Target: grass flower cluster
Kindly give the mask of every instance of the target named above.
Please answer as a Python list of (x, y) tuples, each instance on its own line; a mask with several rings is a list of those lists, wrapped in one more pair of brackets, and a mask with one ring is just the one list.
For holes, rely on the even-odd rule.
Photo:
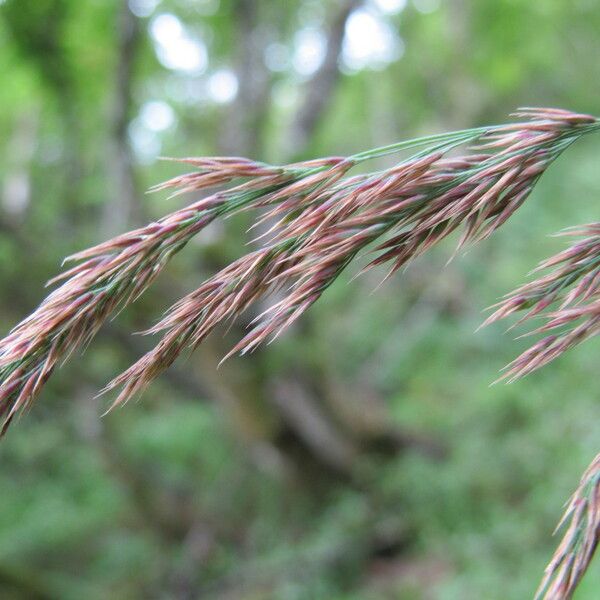
[(534, 317), (545, 317), (545, 322), (532, 333), (552, 333), (546, 336), (512, 362), (507, 368), (504, 377), (512, 381), (535, 370), (551, 361), (570, 348), (600, 332), (600, 222), (564, 230), (560, 235), (581, 237), (582, 239), (557, 255), (541, 263), (533, 272), (548, 271), (545, 275), (517, 289), (496, 306), (496, 310), (485, 323), (489, 323), (517, 312), (527, 311), (518, 324)]
[[(485, 323), (493, 322), (513, 314), (524, 312), (517, 324), (539, 316), (545, 321), (531, 333), (548, 334), (508, 365), (502, 378), (512, 381), (533, 371), (550, 362), (572, 347), (600, 332), (600, 222), (566, 229), (558, 235), (579, 238), (576, 242), (560, 253), (544, 261), (533, 271), (547, 273), (508, 294)], [(570, 501), (557, 530), (569, 523), (553, 558), (549, 564), (536, 597), (540, 600), (559, 600), (571, 598), (593, 555), (600, 536), (600, 455), (598, 455), (584, 474), (580, 484)]]
[(547, 568), (536, 595), (536, 600), (567, 600), (572, 597), (592, 558), (598, 543), (600, 532), (600, 454), (598, 454), (585, 472), (577, 489), (568, 503), (565, 513), (556, 530), (569, 523), (564, 536)]
[[(366, 268), (386, 264), (390, 275), (452, 233), (459, 231), (458, 247), (487, 238), (521, 206), (545, 170), (569, 146), (584, 135), (600, 130), (597, 118), (557, 109), (524, 108), (515, 113), (517, 122), (419, 138), (352, 155), (275, 166), (240, 158), (180, 158), (193, 170), (153, 188), (173, 190), (174, 195), (191, 192), (204, 195), (199, 200), (156, 221), (67, 258), (75, 265), (48, 283), (57, 286), (31, 315), (21, 322), (0, 343), (0, 428), (3, 434), (16, 415), (30, 406), (58, 364), (91, 341), (106, 319), (141, 295), (174, 255), (213, 220), (241, 211), (256, 210), (255, 225), (262, 231), (253, 250), (209, 278), (199, 288), (175, 303), (147, 333), (162, 336), (155, 347), (105, 388), (120, 390), (113, 405), (122, 404), (138, 393), (175, 361), (183, 350), (196, 348), (219, 324), (230, 323), (251, 307), (275, 297), (269, 308), (254, 319), (248, 332), (230, 352), (243, 354), (276, 337), (307, 310), (358, 256), (370, 256)], [(540, 266), (553, 271), (504, 299), (488, 322), (527, 308), (526, 319), (556, 305), (539, 331), (556, 331), (510, 364), (506, 377), (513, 379), (536, 369), (600, 329), (600, 225), (596, 224), (568, 232), (585, 236), (581, 242)], [(587, 515), (583, 534), (568, 533), (565, 549), (549, 574), (569, 571), (576, 583), (592, 554), (597, 532), (597, 501), (573, 504), (568, 513), (575, 521)], [(393, 167), (355, 175), (349, 171), (368, 161), (390, 155), (398, 156)], [(581, 538), (581, 546), (570, 543)]]

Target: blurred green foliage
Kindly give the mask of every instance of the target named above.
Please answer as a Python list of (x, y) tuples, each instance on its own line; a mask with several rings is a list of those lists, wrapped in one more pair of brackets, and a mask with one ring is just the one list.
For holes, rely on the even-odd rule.
[[(296, 329), (254, 356), (233, 359), (217, 372), (215, 365), (241, 329), (216, 338), (152, 386), (141, 401), (100, 419), (107, 400), (94, 398), (97, 389), (149, 347), (150, 341), (128, 335), (151, 324), (173, 300), (245, 250), (244, 216), (210, 229), (176, 259), (152, 291), (110, 325), (85, 353), (57, 372), (37, 404), (0, 443), (0, 598), (36, 598), (425, 599), (519, 599), (531, 596), (555, 543), (550, 535), (565, 501), (598, 448), (600, 411), (594, 377), (600, 346), (594, 339), (522, 382), (489, 387), (501, 367), (526, 346), (496, 325), (475, 333), (484, 308), (520, 283), (538, 261), (563, 247), (549, 232), (598, 218), (600, 139), (587, 139), (568, 151), (543, 178), (527, 204), (497, 235), (445, 266), (453, 244), (445, 243), (371, 295), (384, 272), (337, 282)], [(597, 0), (445, 0), (288, 1), (241, 0), (0, 0), (0, 323), (4, 333), (42, 299), (42, 283), (57, 272), (62, 256), (168, 212), (176, 201), (142, 191), (182, 169), (156, 157), (235, 153), (275, 162), (328, 154), (346, 154), (420, 134), (504, 121), (517, 105), (555, 106), (599, 114), (600, 7)], [(337, 68), (326, 74), (322, 67), (328, 40), (333, 45), (336, 21), (343, 27)], [(578, 600), (598, 598), (600, 571), (594, 564), (576, 595)], [(311, 100), (312, 89), (320, 91), (323, 107)], [(303, 109), (315, 123), (297, 123)]]

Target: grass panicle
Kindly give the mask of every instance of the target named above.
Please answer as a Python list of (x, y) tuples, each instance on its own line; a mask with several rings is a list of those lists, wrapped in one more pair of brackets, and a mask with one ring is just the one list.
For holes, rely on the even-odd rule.
[(577, 489), (569, 501), (564, 514), (557, 527), (557, 531), (566, 527), (563, 537), (555, 553), (546, 570), (536, 594), (535, 600), (567, 600), (571, 599), (594, 555), (600, 533), (600, 454), (598, 454), (586, 470)]
[[(497, 321), (515, 314), (524, 313), (515, 325), (537, 318), (545, 321), (531, 333), (547, 334), (508, 365), (501, 379), (513, 381), (542, 367), (585, 340), (600, 333), (600, 222), (565, 229), (558, 235), (580, 238), (574, 243), (556, 255), (544, 261), (534, 270), (535, 274), (546, 273), (509, 294), (497, 305), (485, 324)], [(598, 455), (586, 471), (577, 490), (571, 499), (557, 530), (569, 522), (563, 538), (546, 570), (536, 596), (536, 600), (569, 600), (592, 559), (600, 534), (600, 455)]]
[[(213, 220), (242, 210), (261, 209), (257, 223), (270, 224), (267, 235), (260, 236), (260, 248), (232, 263), (173, 306), (150, 332), (164, 335), (156, 347), (107, 386), (122, 388), (115, 404), (124, 403), (170, 365), (185, 347), (194, 348), (220, 323), (233, 320), (258, 300), (278, 289), (283, 297), (257, 318), (251, 329), (231, 352), (247, 352), (278, 334), (309, 308), (355, 257), (376, 242), (375, 256), (368, 265), (388, 264), (392, 273), (458, 228), (463, 228), (458, 246), (487, 237), (519, 208), (547, 166), (576, 139), (600, 128), (597, 118), (556, 109), (522, 109), (514, 115), (526, 121), (430, 136), (386, 146), (347, 157), (333, 157), (276, 167), (243, 158), (183, 158), (194, 170), (155, 187), (175, 193), (206, 193), (201, 199), (155, 222), (68, 257), (75, 265), (49, 282), (59, 286), (0, 342), (0, 429), (4, 432), (17, 413), (28, 408), (58, 364), (91, 341), (105, 320), (143, 293), (177, 251)], [(391, 168), (361, 175), (348, 175), (351, 168), (368, 160), (399, 153), (407, 153)], [(469, 147), (465, 154), (448, 156), (458, 146)]]
[(600, 222), (567, 229), (558, 235), (575, 236), (582, 238), (562, 252), (542, 262), (533, 272), (548, 271), (545, 275), (524, 285), (505, 297), (495, 308), (495, 312), (487, 319), (486, 324), (505, 318), (514, 313), (526, 312), (516, 324), (535, 318), (543, 318), (545, 322), (531, 333), (548, 334), (514, 360), (506, 369), (502, 378), (513, 381), (547, 364), (569, 349), (600, 332)]
[[(106, 319), (135, 300), (149, 286), (177, 251), (214, 220), (244, 210), (258, 211), (252, 230), (261, 225), (257, 248), (216, 273), (195, 290), (174, 304), (148, 333), (163, 336), (155, 347), (105, 388), (121, 390), (112, 406), (121, 404), (139, 393), (186, 349), (194, 349), (220, 324), (232, 322), (249, 308), (276, 295), (276, 300), (252, 321), (249, 331), (229, 353), (246, 353), (275, 338), (310, 307), (358, 255), (371, 256), (366, 268), (387, 264), (389, 276), (453, 232), (460, 231), (458, 247), (487, 238), (521, 206), (547, 167), (579, 137), (600, 129), (599, 119), (558, 109), (523, 108), (513, 115), (523, 120), (504, 125), (477, 128), (411, 140), (343, 157), (335, 157), (276, 166), (241, 158), (179, 158), (194, 170), (156, 186), (153, 190), (172, 190), (172, 196), (186, 193), (205, 194), (199, 200), (156, 221), (67, 258), (74, 265), (48, 283), (56, 287), (35, 310), (0, 341), (0, 432), (4, 433), (15, 416), (30, 406), (58, 364), (91, 341)], [(523, 320), (544, 314), (547, 321), (536, 331), (551, 333), (511, 363), (504, 377), (511, 380), (535, 370), (600, 330), (600, 223), (567, 231), (584, 238), (538, 267), (549, 272), (503, 299), (487, 323), (527, 310)], [(600, 454), (588, 469), (561, 522), (570, 524), (539, 588), (538, 599), (569, 599), (592, 557), (598, 540), (600, 505)], [(382, 170), (356, 175), (348, 172), (362, 162), (397, 154), (397, 164)]]
[[(352, 177), (344, 177), (303, 197), (295, 197), (270, 209), (263, 217), (263, 222), (274, 223), (269, 230), (269, 238), (260, 249), (245, 256), (223, 270), (169, 309), (163, 319), (148, 332), (164, 336), (156, 347), (108, 385), (108, 389), (122, 388), (114, 404), (123, 403), (140, 391), (175, 360), (184, 348), (194, 348), (220, 323), (234, 319), (247, 308), (277, 291), (282, 297), (252, 322), (250, 330), (229, 354), (250, 352), (265, 341), (273, 339), (307, 310), (333, 282), (353, 259), (379, 240), (374, 250), (377, 255), (366, 267), (387, 263), (391, 274), (458, 228), (463, 229), (458, 245), (486, 238), (522, 204), (544, 170), (570, 143), (585, 131), (597, 128), (597, 121), (591, 117), (541, 110), (527, 110), (518, 114), (530, 118), (530, 122), (457, 133), (426, 148), (384, 171)], [(468, 154), (447, 157), (450, 149), (470, 143), (472, 147)], [(348, 158), (348, 163), (356, 162), (357, 156)]]

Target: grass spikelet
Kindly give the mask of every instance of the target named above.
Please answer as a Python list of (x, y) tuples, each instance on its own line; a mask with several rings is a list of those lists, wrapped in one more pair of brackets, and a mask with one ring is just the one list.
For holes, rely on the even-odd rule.
[(524, 285), (505, 297), (495, 308), (493, 313), (484, 324), (490, 323), (519, 312), (526, 312), (516, 324), (538, 317), (546, 321), (531, 333), (549, 334), (515, 359), (507, 368), (502, 378), (513, 381), (547, 364), (571, 348), (600, 332), (600, 222), (564, 230), (560, 235), (581, 237), (578, 241), (565, 250), (541, 263), (534, 272), (547, 271), (541, 277)]
[[(294, 202), (294, 213), (287, 212), (270, 230), (271, 237), (256, 254), (251, 254), (226, 269), (170, 309), (165, 317), (151, 332), (163, 332), (163, 340), (136, 364), (109, 384), (108, 388), (122, 387), (116, 404), (127, 400), (170, 364), (185, 347), (193, 348), (222, 321), (233, 319), (254, 303), (266, 297), (276, 288), (284, 291), (283, 297), (254, 320), (248, 333), (227, 355), (250, 352), (267, 340), (272, 340), (306, 311), (354, 259), (376, 241), (383, 239), (367, 268), (384, 263), (391, 264), (391, 274), (458, 228), (463, 229), (458, 246), (488, 237), (522, 204), (540, 176), (551, 162), (586, 129), (599, 127), (594, 118), (540, 109), (527, 111), (532, 120), (528, 122), (465, 132), (432, 141), (431, 145), (386, 170), (359, 177), (338, 178), (329, 185), (322, 185), (300, 203)], [(470, 143), (473, 151), (462, 156), (447, 157), (449, 150)], [(279, 204), (268, 214), (270, 218), (280, 217), (284, 209)], [(356, 155), (346, 160), (352, 164), (364, 159)]]
[(568, 600), (572, 598), (576, 588), (586, 571), (592, 559), (597, 546), (600, 533), (600, 454), (598, 454), (585, 472), (577, 489), (569, 501), (564, 514), (556, 530), (565, 529), (562, 539), (545, 571), (544, 576), (536, 593), (535, 600)]
[[(243, 158), (185, 158), (180, 160), (195, 170), (158, 185), (155, 189), (208, 194), (197, 201), (155, 222), (68, 257), (75, 265), (51, 281), (56, 287), (32, 314), (14, 328), (0, 343), (0, 429), (4, 432), (17, 413), (29, 407), (57, 365), (92, 339), (106, 319), (142, 294), (177, 251), (213, 220), (242, 210), (262, 209), (258, 221), (274, 222), (258, 249), (234, 262), (168, 310), (151, 332), (164, 335), (156, 348), (107, 386), (121, 388), (116, 405), (140, 391), (175, 360), (184, 348), (195, 348), (219, 323), (232, 321), (258, 300), (279, 289), (283, 297), (255, 320), (250, 331), (232, 350), (245, 353), (272, 339), (301, 316), (356, 257), (375, 247), (370, 266), (387, 263), (392, 273), (457, 229), (462, 229), (459, 246), (488, 237), (518, 209), (547, 167), (575, 140), (600, 128), (597, 118), (556, 109), (524, 108), (516, 115), (524, 121), (430, 136), (370, 150), (347, 157), (333, 157), (281, 166), (268, 165)], [(394, 154), (402, 155), (391, 168), (362, 175), (348, 175), (350, 169), (369, 160)], [(583, 318), (565, 308), (550, 324)], [(560, 341), (571, 345), (589, 334), (589, 330), (573, 330), (574, 339)], [(467, 149), (459, 156), (448, 154), (461, 146)], [(556, 354), (557, 350), (551, 343), (545, 351)]]

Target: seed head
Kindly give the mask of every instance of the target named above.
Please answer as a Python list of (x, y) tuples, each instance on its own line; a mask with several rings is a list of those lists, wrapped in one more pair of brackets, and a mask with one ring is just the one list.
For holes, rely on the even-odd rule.
[[(375, 256), (368, 266), (387, 263), (392, 273), (454, 231), (462, 228), (459, 246), (488, 237), (518, 209), (548, 165), (577, 138), (600, 128), (596, 118), (556, 109), (523, 109), (517, 115), (527, 121), (479, 128), (406, 141), (346, 157), (333, 157), (275, 167), (243, 158), (186, 158), (180, 160), (196, 169), (159, 185), (154, 189), (173, 189), (175, 194), (204, 191), (207, 195), (157, 221), (69, 257), (77, 264), (50, 282), (58, 287), (0, 343), (0, 427), (4, 432), (16, 414), (30, 405), (58, 363), (91, 340), (106, 319), (142, 294), (175, 253), (214, 219), (242, 210), (262, 209), (256, 223), (270, 224), (257, 249), (231, 264), (173, 306), (150, 332), (164, 335), (156, 347), (107, 387), (123, 386), (116, 403), (124, 402), (171, 364), (185, 347), (194, 348), (220, 323), (231, 322), (252, 305), (277, 290), (283, 295), (254, 321), (250, 331), (232, 350), (244, 353), (273, 338), (301, 316), (357, 256), (374, 247)], [(588, 328), (574, 330), (572, 339), (560, 338), (558, 347), (550, 344), (542, 350), (553, 356), (565, 345), (576, 343), (596, 330), (598, 320), (586, 319), (585, 315), (563, 312), (547, 325), (583, 318)], [(401, 152), (408, 154), (389, 169), (359, 175), (348, 175), (349, 169), (368, 160)], [(577, 295), (584, 296), (598, 281), (592, 278)], [(458, 146), (471, 146), (460, 156), (449, 155)]]

